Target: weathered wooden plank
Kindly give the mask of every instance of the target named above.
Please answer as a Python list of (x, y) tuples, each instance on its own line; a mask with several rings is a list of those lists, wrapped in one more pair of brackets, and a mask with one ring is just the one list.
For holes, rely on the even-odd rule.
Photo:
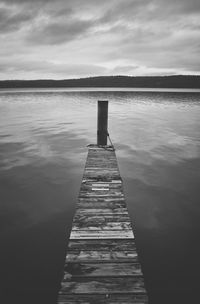
[(108, 155), (108, 153), (100, 152), (96, 153), (92, 153), (89, 151), (88, 157), (86, 161), (87, 163), (90, 162), (94, 161), (96, 164), (99, 160), (99, 162), (110, 161), (112, 161), (116, 163), (117, 163), (114, 154), (109, 153)]
[(118, 278), (114, 277), (104, 278), (99, 277), (97, 278), (83, 278), (79, 277), (77, 278), (72, 276), (70, 280), (63, 280), (61, 285), (62, 287), (62, 293), (68, 293), (75, 294), (79, 293), (86, 294), (98, 294), (113, 293), (115, 294), (120, 293), (125, 293), (125, 294), (134, 292), (143, 294), (145, 291), (143, 278), (139, 277), (135, 278), (136, 277), (128, 277)]
[(88, 181), (97, 182), (110, 182), (114, 180), (118, 180), (120, 176), (107, 176), (103, 175), (105, 176), (98, 175), (94, 176), (96, 175), (92, 176), (91, 173), (89, 176), (89, 173), (86, 177), (84, 174), (84, 179)]
[(84, 173), (88, 171), (100, 171), (108, 173), (113, 172), (119, 173), (117, 169), (117, 168), (116, 164), (110, 161), (111, 160), (107, 161), (103, 160), (105, 161), (101, 162), (96, 161), (95, 163), (87, 162), (86, 164), (86, 168)]
[[(93, 186), (94, 182), (95, 181), (90, 181), (92, 182), (89, 182), (81, 184), (80, 192), (84, 191), (85, 192), (90, 191), (88, 192), (95, 191), (103, 191), (102, 189), (107, 189), (105, 190), (104, 191), (109, 191), (110, 193), (115, 192), (117, 192), (123, 194), (123, 189), (121, 184), (114, 184), (110, 186), (109, 185), (107, 186)], [(103, 183), (108, 182), (106, 181), (102, 181)], [(93, 190), (93, 189), (97, 189), (98, 190)], [(97, 180), (96, 183), (98, 182)]]
[(80, 194), (85, 194), (87, 193), (100, 195), (105, 193), (107, 195), (112, 196), (113, 193), (115, 197), (118, 193), (121, 198), (121, 194), (123, 194), (121, 190), (121, 189), (108, 188), (98, 187), (100, 188), (95, 187), (97, 188), (92, 187), (88, 188), (84, 187), (81, 187)]
[(94, 170), (94, 169), (98, 170), (100, 169), (105, 170), (109, 168), (110, 170), (114, 170), (117, 171), (117, 163), (112, 161), (113, 160), (107, 159), (107, 160), (105, 159), (100, 161), (98, 160), (93, 161), (95, 162), (88, 161), (86, 164), (86, 170)]
[[(122, 182), (121, 178), (117, 180), (112, 180), (105, 183), (108, 183), (110, 185), (118, 184), (122, 184)], [(86, 179), (83, 177), (82, 181), (82, 185), (84, 183), (96, 183), (95, 179), (93, 182), (91, 179)], [(100, 181), (99, 180), (98, 184), (104, 183), (106, 182)]]
[(148, 303), (148, 299), (146, 295), (139, 295), (135, 293), (129, 294), (106, 294), (98, 295), (98, 299), (96, 294), (86, 294), (88, 295), (80, 294), (62, 294), (58, 296), (58, 302), (61, 304), (95, 304), (93, 303), (102, 304), (146, 304)]
[(81, 186), (81, 190), (96, 191), (108, 191), (112, 193), (113, 192), (122, 192), (122, 188), (120, 184), (119, 186), (118, 184), (113, 186), (109, 186), (105, 187), (107, 186), (102, 187), (85, 185), (82, 188)]
[(103, 160), (105, 161), (100, 162), (96, 161), (95, 163), (87, 162), (86, 165), (85, 169), (84, 174), (88, 171), (93, 171), (91, 172), (100, 171), (107, 173), (114, 173), (112, 172), (119, 174), (118, 168), (117, 168), (116, 164), (110, 161), (111, 160), (107, 161)]
[(127, 213), (125, 214), (120, 214), (114, 213), (116, 214), (110, 213), (103, 214), (99, 213), (93, 213), (88, 215), (86, 214), (81, 214), (77, 213), (73, 220), (73, 224), (80, 222), (81, 223), (87, 221), (87, 219), (92, 219), (103, 222), (103, 221), (108, 222), (126, 222), (130, 221), (130, 219)]
[(85, 182), (81, 184), (81, 189), (90, 190), (91, 188), (95, 188), (95, 187), (99, 189), (99, 188), (103, 188), (116, 189), (120, 191), (122, 191), (122, 184), (118, 183), (108, 183), (110, 182), (105, 183), (102, 182), (99, 184), (95, 182), (89, 181), (87, 182)]
[(106, 165), (112, 164), (111, 165), (115, 166), (116, 169), (117, 167), (117, 163), (116, 159), (112, 156), (111, 156), (104, 154), (100, 153), (102, 154), (97, 153), (97, 155), (91, 155), (89, 152), (88, 158), (86, 162), (86, 168), (89, 167), (90, 167), (90, 165), (96, 166), (101, 165), (103, 168)]
[(86, 202), (79, 202), (76, 204), (76, 208), (79, 209), (79, 208), (81, 209), (85, 208), (86, 210), (87, 208), (90, 209), (94, 208), (95, 209), (112, 209), (125, 208), (126, 206), (125, 202), (124, 201), (120, 202), (106, 202), (102, 201), (98, 202), (90, 202), (84, 201)]
[(97, 153), (93, 152), (92, 153), (89, 149), (88, 158), (86, 160), (87, 162), (90, 161), (94, 160), (97, 161), (95, 160), (99, 161), (97, 160), (101, 161), (105, 159), (106, 161), (106, 159), (115, 161), (116, 163), (116, 159), (114, 154), (113, 153), (109, 153), (102, 151), (98, 151)]
[(96, 188), (98, 187), (94, 188), (94, 187), (90, 190), (95, 191), (109, 191), (109, 188)]
[(105, 158), (100, 160), (98, 159), (97, 159), (93, 161), (90, 161), (92, 160), (86, 162), (86, 170), (92, 169), (94, 168), (98, 170), (100, 168), (105, 169), (110, 168), (117, 171), (118, 168), (117, 165), (116, 161), (114, 161), (111, 159)]
[(113, 159), (111, 160), (116, 161), (114, 153), (111, 152), (113, 151), (107, 152), (109, 151), (91, 151), (89, 148), (88, 153), (88, 159), (87, 157), (86, 161), (89, 161), (93, 159), (97, 159), (99, 160), (106, 159)]
[[(107, 169), (105, 170), (87, 170), (85, 171), (85, 175), (83, 176), (90, 177), (88, 176), (93, 177), (109, 178), (111, 179), (113, 175), (113, 178), (115, 178), (119, 176), (119, 173), (116, 171), (112, 171)], [(106, 182), (105, 180), (104, 182)]]
[(68, 278), (71, 278), (71, 276), (88, 277), (107, 277), (134, 276), (141, 276), (142, 272), (141, 267), (139, 263), (82, 263), (79, 262), (75, 263), (69, 263), (65, 264), (64, 271), (64, 280)]
[(79, 196), (80, 198), (95, 197), (124, 197), (124, 195), (121, 191), (109, 190), (102, 189), (100, 193), (99, 190), (92, 190), (91, 188), (91, 191), (87, 191), (83, 190), (80, 191), (80, 196)]
[(91, 168), (92, 169), (86, 168), (84, 172), (84, 176), (87, 176), (89, 174), (94, 174), (94, 176), (98, 175), (113, 176), (111, 175), (120, 177), (119, 171), (114, 168), (113, 169), (111, 168), (97, 168), (99, 169)]
[[(102, 204), (104, 204), (108, 203), (112, 203), (113, 205), (122, 204), (125, 206), (124, 208), (126, 208), (126, 205), (125, 200), (122, 198), (113, 197), (111, 198), (104, 198), (100, 197), (94, 198), (89, 197), (87, 198), (79, 198), (76, 205), (77, 207), (77, 204), (81, 203), (85, 204), (83, 203), (89, 203), (93, 204), (97, 203), (100, 207), (102, 202)], [(95, 207), (91, 207), (90, 209), (95, 209)], [(104, 207), (101, 208), (104, 209)]]
[(98, 167), (107, 168), (112, 167), (116, 169), (117, 168), (117, 164), (116, 160), (113, 160), (109, 158), (97, 159), (97, 158), (92, 161), (90, 158), (86, 163), (86, 169), (95, 168), (100, 168)]
[(136, 248), (135, 243), (133, 240), (128, 239), (102, 240), (97, 240), (93, 239), (95, 240), (69, 240), (68, 246), (68, 250), (74, 251), (78, 250), (79, 251), (85, 251), (83, 250), (90, 251), (116, 251), (123, 251), (127, 252), (132, 251), (136, 252)]
[(86, 162), (87, 165), (93, 163), (91, 164), (95, 164), (94, 165), (99, 163), (103, 165), (105, 164), (103, 163), (108, 163), (115, 164), (116, 168), (117, 167), (117, 163), (116, 159), (112, 156), (109, 156), (105, 154), (98, 155), (99, 153), (96, 155), (91, 155), (90, 153), (89, 157)]
[(86, 169), (100, 168), (104, 169), (108, 168), (112, 168), (116, 170), (117, 169), (117, 165), (116, 161), (111, 160), (113, 159), (107, 159), (106, 158), (99, 160), (100, 159), (96, 159), (93, 161), (90, 160), (86, 162)]
[(79, 197), (82, 198), (87, 198), (85, 199), (90, 198), (111, 198), (109, 199), (114, 198), (123, 198), (124, 196), (123, 194), (117, 193), (116, 194), (114, 193), (108, 194), (110, 193), (92, 193), (86, 192), (88, 193), (81, 192)]
[(92, 183), (92, 187), (108, 187), (111, 185), (108, 183)]
[(102, 159), (103, 157), (106, 158), (111, 158), (116, 160), (115, 155), (116, 154), (112, 152), (114, 151), (104, 151), (100, 150), (96, 151), (89, 149), (88, 152), (88, 156), (87, 160), (89, 160), (93, 158), (98, 158)]
[(79, 202), (124, 202), (125, 204), (125, 200), (124, 197), (98, 197), (92, 198), (94, 197), (90, 198), (92, 197), (84, 198), (80, 198), (79, 196), (78, 201)]
[(105, 155), (102, 155), (98, 157), (93, 157), (93, 160), (91, 157), (87, 160), (86, 165), (86, 169), (89, 168), (93, 167), (98, 168), (100, 165), (102, 168), (106, 168), (105, 167), (110, 165), (114, 167), (114, 168), (118, 168), (117, 165), (117, 163), (115, 159), (113, 158), (105, 157)]
[(116, 189), (122, 191), (122, 184), (120, 183), (116, 183), (106, 182), (108, 183), (103, 182), (99, 182), (99, 183), (91, 181), (86, 181), (88, 182), (82, 182), (81, 187), (81, 189), (91, 189), (92, 187), (103, 188)]
[(86, 161), (86, 164), (90, 162), (92, 162), (96, 163), (101, 162), (103, 163), (107, 161), (108, 163), (110, 160), (111, 164), (112, 162), (117, 163), (116, 159), (113, 154), (112, 156), (109, 152), (109, 154), (101, 153), (97, 152), (99, 153), (92, 154), (90, 153), (89, 152), (88, 157)]
[(117, 238), (123, 239), (130, 238), (128, 239), (133, 239), (134, 237), (132, 229), (122, 230), (101, 230), (103, 231), (97, 230), (79, 230), (77, 231), (72, 229), (70, 236), (70, 239), (119, 239)]
[(117, 170), (113, 170), (109, 169), (109, 171), (106, 167), (104, 170), (100, 168), (98, 170), (96, 169), (90, 169), (92, 170), (87, 169), (85, 170), (84, 175), (85, 176), (91, 175), (98, 176), (98, 175), (100, 176), (104, 176), (113, 177), (111, 176), (115, 177), (118, 176), (118, 177), (120, 176), (118, 171)]
[(90, 165), (97, 167), (95, 166), (102, 165), (100, 166), (105, 167), (105, 165), (110, 165), (110, 164), (114, 166), (116, 167), (114, 168), (118, 168), (116, 159), (114, 157), (110, 157), (104, 154), (103, 156), (102, 154), (98, 156), (93, 155), (89, 155), (89, 157), (86, 162), (86, 168), (91, 166)]
[(76, 210), (76, 214), (74, 215), (79, 214), (89, 214), (87, 215), (99, 213), (103, 214), (107, 215), (105, 214), (110, 214), (110, 213), (114, 215), (115, 214), (127, 214), (128, 211), (126, 207), (123, 208), (119, 208), (116, 210), (110, 209), (106, 209), (106, 210), (102, 208), (101, 209), (99, 208), (97, 209), (93, 208), (89, 208), (86, 210), (85, 208), (79, 209)]
[(98, 190), (92, 190), (91, 188), (91, 191), (87, 191), (83, 190), (80, 191), (80, 196), (78, 197), (82, 198), (86, 198), (84, 199), (91, 198), (124, 198), (124, 196), (121, 192), (117, 191), (113, 191), (105, 190), (104, 189), (100, 191)]
[(105, 163), (107, 164), (111, 164), (115, 165), (116, 169), (117, 167), (117, 163), (116, 159), (112, 156), (112, 157), (105, 154), (98, 155), (100, 153), (97, 153), (97, 155), (98, 156), (92, 155), (89, 153), (88, 157), (89, 157), (86, 162), (86, 167), (90, 165), (91, 163), (92, 165), (101, 164), (103, 167)]
[(111, 215), (113, 216), (117, 214), (120, 215), (127, 215), (128, 217), (128, 212), (127, 208), (110, 209), (109, 208), (105, 209), (101, 209), (99, 208), (95, 209), (91, 209), (87, 208), (89, 209), (78, 209), (76, 212), (75, 216), (80, 215), (89, 215), (87, 216), (96, 215)]
[(131, 227), (131, 222), (115, 222), (97, 221), (96, 217), (93, 221), (90, 217), (89, 219), (84, 221), (85, 222), (78, 222), (74, 223), (72, 230), (74, 231), (89, 230), (100, 230), (98, 231), (111, 230), (132, 230)]
[[(104, 209), (103, 204), (110, 203), (114, 206), (115, 202), (116, 204), (123, 204), (124, 207), (122, 207), (127, 209), (125, 201), (124, 202), (123, 197), (117, 197), (119, 196), (113, 197), (106, 196), (108, 197), (106, 197), (101, 195), (99, 196), (95, 195), (95, 196), (90, 195), (92, 196), (84, 196), (79, 198), (76, 206), (80, 203), (93, 203), (97, 205), (97, 203), (100, 207), (102, 202), (102, 209), (101, 207), (102, 211)], [(97, 209), (92, 204), (90, 209)], [(86, 207), (82, 208), (83, 209)]]
[(103, 174), (110, 174), (110, 175), (112, 174), (117, 175), (115, 174), (119, 175), (119, 173), (117, 169), (116, 170), (116, 166), (112, 165), (113, 166), (109, 165), (102, 167), (102, 165), (97, 167), (92, 166), (90, 167), (86, 167), (84, 174), (85, 175), (87, 175), (87, 173), (101, 174), (105, 175)]
[(105, 261), (112, 262), (134, 262), (138, 261), (138, 257), (137, 252), (133, 250), (129, 251), (124, 250), (122, 251), (110, 251), (90, 250), (78, 250), (80, 251), (74, 250), (76, 251), (68, 251), (66, 257), (66, 263), (73, 262), (96, 262), (100, 261), (107, 262)]
[(105, 182), (109, 182), (114, 179), (118, 180), (119, 176), (120, 175), (108, 174), (104, 174), (104, 175), (95, 173), (91, 174), (92, 173), (89, 173), (83, 177), (88, 179), (88, 180), (90, 179), (91, 181), (100, 182), (98, 181)]

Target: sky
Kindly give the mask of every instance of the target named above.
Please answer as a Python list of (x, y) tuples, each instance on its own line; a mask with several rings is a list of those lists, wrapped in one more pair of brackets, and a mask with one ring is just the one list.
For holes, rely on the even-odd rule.
[(0, 0), (0, 79), (41, 79), (45, 78), (62, 79), (109, 75), (152, 76), (158, 75), (191, 74), (200, 75), (200, 0), (194, 0), (57, 0)]

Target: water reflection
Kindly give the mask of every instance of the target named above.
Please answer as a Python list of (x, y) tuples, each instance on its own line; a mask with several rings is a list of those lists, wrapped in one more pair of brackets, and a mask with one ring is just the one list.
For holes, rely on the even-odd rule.
[[(151, 303), (186, 303), (197, 296), (197, 284), (200, 248), (197, 241), (200, 228), (199, 219), (200, 211), (198, 202), (199, 198), (199, 187), (200, 143), (199, 139), (200, 123), (200, 93), (164, 92), (88, 92), (44, 91), (11, 93), (0, 92), (0, 178), (1, 204), (0, 208), (1, 218), (1, 241), (5, 263), (3, 267), (4, 281), (4, 295), (12, 300), (9, 290), (11, 285), (13, 298), (27, 304), (27, 296), (32, 296), (32, 302), (55, 303), (66, 246), (66, 230), (68, 235), (71, 227), (71, 223), (87, 153), (87, 144), (96, 142), (96, 100), (101, 99), (109, 99), (109, 131), (116, 148), (121, 174), (123, 178), (128, 207), (134, 226), (139, 254), (145, 275)], [(12, 278), (8, 275), (13, 272)]]

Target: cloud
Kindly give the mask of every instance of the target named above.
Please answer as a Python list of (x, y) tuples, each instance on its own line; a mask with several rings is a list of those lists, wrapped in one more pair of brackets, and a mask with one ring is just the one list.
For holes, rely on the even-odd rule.
[[(33, 1), (31, 0), (1, 0), (0, 3), (2, 3), (6, 5), (21, 5), (33, 3)], [(42, 3), (46, 4), (44, 3), (54, 2), (53, 0), (34, 0), (34, 3)]]
[(127, 74), (132, 75), (135, 71), (136, 70), (140, 67), (139, 66), (129, 65), (116, 65), (111, 71), (113, 75), (120, 75), (129, 73)]
[(0, 48), (1, 78), (14, 77), (18, 75), (43, 78), (47, 75), (55, 75), (55, 77), (64, 77), (89, 75), (116, 74), (129, 74), (136, 75), (147, 74), (192, 73), (200, 73), (199, 55), (200, 49), (200, 1), (194, 0), (139, 0), (60, 0), (0, 0)]
[(1, 8), (0, 11), (0, 33), (4, 33), (11, 32), (18, 30), (24, 23), (28, 21), (32, 18), (32, 14), (31, 13), (22, 11), (16, 12), (14, 10), (6, 8)]
[(79, 38), (89, 30), (91, 26), (91, 22), (89, 21), (79, 20), (74, 19), (60, 22), (53, 22), (46, 25), (42, 27), (38, 26), (34, 27), (34, 31), (31, 35), (29, 32), (27, 37), (28, 41), (34, 44), (59, 44), (68, 42), (75, 39), (75, 38)]
[(63, 77), (67, 78), (68, 76), (73, 77), (79, 74), (82, 76), (86, 76), (100, 74), (102, 75), (107, 73), (107, 69), (103, 66), (91, 64), (79, 64), (59, 63), (46, 61), (34, 60), (17, 60), (13, 59), (15, 60), (0, 61), (0, 73), (7, 73), (11, 75), (22, 73), (22, 74), (27, 73), (41, 73), (47, 75), (52, 75), (56, 76), (58, 73), (63, 79)]
[[(5, 2), (6, 6), (2, 8), (2, 13), (0, 13), (1, 21), (0, 23), (1, 27), (0, 32), (4, 33), (7, 32), (13, 32), (19, 29), (25, 29), (25, 34), (24, 36), (25, 40), (32, 44), (46, 44), (48, 45), (65, 43), (80, 37), (94, 27), (99, 19), (99, 12), (95, 17), (91, 11), (92, 7), (95, 11), (99, 6), (98, 2), (92, 1), (85, 1), (85, 2), (77, 0), (71, 1), (72, 0), (65, 1), (59, 0), (55, 1), (37, 0), (33, 5), (32, 1), (28, 1), (9, 0)], [(23, 24), (28, 21), (26, 29)], [(18, 13), (14, 13), (17, 9)]]
[(191, 1), (185, 0), (168, 0), (166, 4), (166, 1), (164, 0), (155, 0), (155, 2), (156, 4), (161, 6), (162, 8), (164, 4), (167, 7), (171, 7), (172, 10), (177, 14), (181, 14), (186, 13), (184, 14), (199, 13), (200, 11), (200, 1), (198, 0), (189, 0)]

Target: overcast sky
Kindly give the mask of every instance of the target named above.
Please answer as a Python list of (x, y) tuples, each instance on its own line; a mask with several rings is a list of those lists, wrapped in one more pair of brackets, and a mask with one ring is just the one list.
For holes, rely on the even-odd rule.
[(4, 0), (0, 0), (0, 79), (27, 79), (50, 78), (58, 79), (63, 78), (75, 78), (98, 75), (158, 75), (181, 74), (200, 74), (200, 0), (194, 0)]

